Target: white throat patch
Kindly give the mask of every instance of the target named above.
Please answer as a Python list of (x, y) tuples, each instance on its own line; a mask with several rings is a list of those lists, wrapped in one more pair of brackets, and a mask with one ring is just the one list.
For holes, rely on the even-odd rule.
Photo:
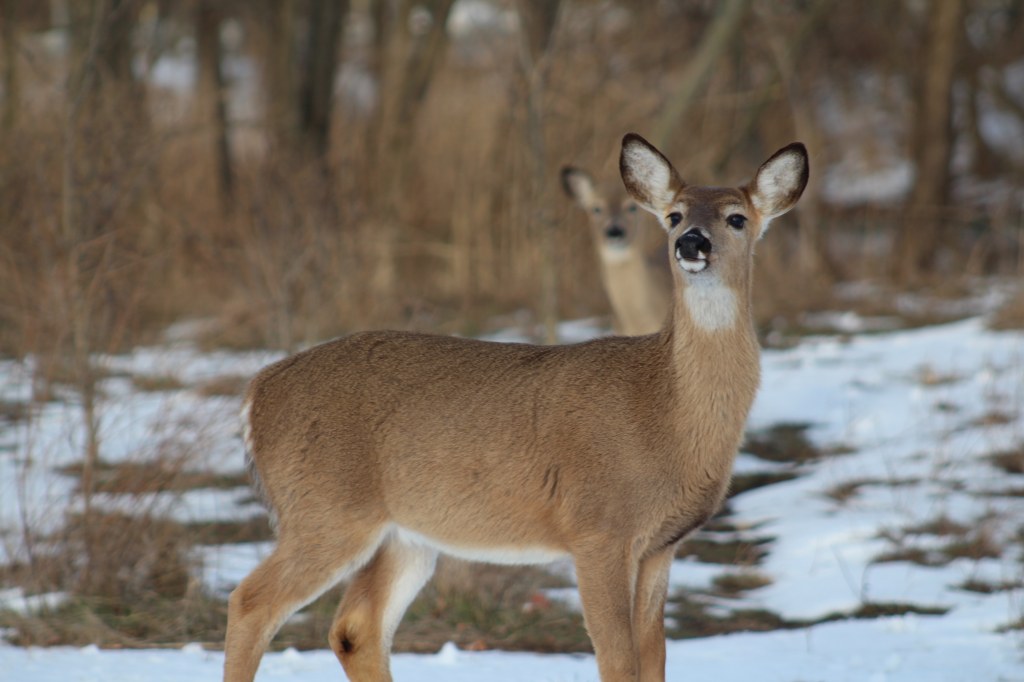
[(630, 246), (625, 244), (619, 245), (603, 243), (600, 246), (600, 254), (603, 261), (608, 264), (616, 264), (628, 261), (633, 258), (634, 251)]
[(738, 312), (737, 300), (734, 291), (716, 278), (702, 278), (689, 282), (683, 293), (684, 302), (692, 320), (697, 327), (705, 331), (713, 331), (729, 329), (735, 325)]

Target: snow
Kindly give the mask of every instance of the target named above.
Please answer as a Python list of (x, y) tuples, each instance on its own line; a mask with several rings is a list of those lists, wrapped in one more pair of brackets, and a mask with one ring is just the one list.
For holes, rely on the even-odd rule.
[[(737, 598), (710, 597), (716, 612), (738, 608), (765, 609), (791, 621), (851, 613), (866, 603), (894, 603), (948, 609), (944, 615), (907, 615), (857, 620), (837, 620), (794, 630), (738, 634), (668, 642), (667, 678), (732, 680), (897, 682), (901, 681), (1024, 680), (1024, 653), (1018, 635), (1000, 628), (1022, 617), (1024, 590), (1010, 589), (986, 594), (960, 589), (967, 579), (1013, 584), (1024, 578), (1019, 538), (1021, 498), (1005, 491), (1024, 487), (1024, 477), (994, 468), (987, 455), (1024, 445), (1024, 336), (1014, 332), (991, 332), (981, 317), (910, 331), (858, 335), (857, 321), (848, 320), (844, 336), (812, 336), (791, 349), (764, 351), (762, 388), (748, 424), (755, 431), (781, 424), (810, 424), (808, 435), (817, 446), (845, 452), (802, 464), (765, 462), (747, 453), (737, 459), (738, 473), (791, 472), (793, 479), (745, 492), (729, 500), (736, 537), (771, 538), (763, 563), (752, 568), (772, 581)], [(223, 376), (248, 375), (277, 356), (267, 353), (202, 353), (183, 340), (103, 360), (112, 377), (105, 380), (102, 418), (105, 459), (135, 461), (172, 447), (187, 453), (190, 466), (225, 473), (241, 470), (236, 398), (206, 397), (190, 388), (140, 394), (126, 377), (130, 373), (175, 377), (186, 387)], [(31, 422), (0, 425), (0, 561), (18, 556), (15, 539), (22, 519), (59, 521), (73, 494), (73, 480), (52, 470), (76, 460), (81, 441), (77, 406), (71, 401), (47, 403)], [(3, 680), (219, 680), (224, 655), (193, 643), (177, 650), (106, 651), (93, 647), (21, 648), (0, 643), (0, 669)], [(433, 655), (396, 654), (391, 665), (396, 680), (582, 681), (598, 679), (593, 656), (461, 651), (449, 644)], [(950, 538), (905, 530), (944, 517), (988, 536), (1005, 551), (998, 557), (951, 557), (944, 565), (922, 566), (905, 561), (877, 562), (879, 555), (903, 546), (940, 551)], [(260, 512), (246, 489), (205, 489), (146, 500), (151, 506), (181, 520), (246, 518)], [(209, 591), (223, 596), (273, 547), (269, 542), (196, 548), (198, 577)], [(344, 680), (335, 657), (327, 649), (309, 652), (287, 651), (265, 655), (257, 680)], [(692, 556), (674, 563), (670, 590), (707, 590), (716, 576), (742, 568), (702, 563)], [(30, 374), (23, 363), (0, 363), (0, 399), (14, 400), (28, 396)], [(17, 590), (2, 590), (0, 607), (26, 611), (58, 603), (62, 595), (27, 596)], [(578, 340), (603, 332), (593, 320), (565, 325), (565, 337)], [(569, 604), (579, 603), (572, 588), (551, 593)], [(521, 341), (524, 335), (507, 331), (496, 338)], [(845, 485), (853, 494), (843, 498), (830, 493)]]
[[(668, 679), (715, 680), (719, 682), (748, 682), (753, 672), (762, 682), (790, 682), (797, 680), (840, 682), (892, 682), (898, 680), (927, 680), (935, 682), (962, 682), (966, 680), (1009, 681), (1024, 678), (1017, 651), (1004, 637), (988, 633), (966, 634), (932, 619), (904, 616), (861, 622), (830, 623), (805, 631), (786, 631), (763, 634), (738, 634), (706, 639), (668, 643), (666, 674)], [(13, 682), (80, 682), (105, 680), (161, 682), (220, 679), (223, 655), (190, 645), (178, 650), (101, 651), (94, 647), (37, 649), (0, 648), (0, 666)], [(591, 656), (460, 651), (449, 644), (433, 655), (395, 654), (391, 660), (395, 680), (416, 681), (476, 682), (484, 678), (490, 682), (580, 682), (597, 679), (596, 664)], [(302, 680), (306, 682), (333, 682), (344, 678), (339, 664), (330, 651), (303, 652), (288, 650), (265, 655), (256, 680)]]

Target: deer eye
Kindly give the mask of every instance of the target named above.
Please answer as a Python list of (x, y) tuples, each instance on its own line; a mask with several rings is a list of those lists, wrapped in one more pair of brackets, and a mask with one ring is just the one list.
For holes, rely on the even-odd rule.
[(598, 214), (598, 215), (602, 213), (602, 208), (600, 207), (594, 207), (592, 210), (594, 214)]
[(635, 204), (630, 204), (627, 209), (629, 213), (634, 213), (638, 210), (638, 206)]
[(674, 227), (680, 223), (682, 219), (682, 214), (679, 212), (673, 212), (668, 215), (668, 219), (671, 226)]
[(728, 225), (736, 229), (744, 229), (747, 218), (740, 214), (732, 214), (727, 217), (726, 221)]

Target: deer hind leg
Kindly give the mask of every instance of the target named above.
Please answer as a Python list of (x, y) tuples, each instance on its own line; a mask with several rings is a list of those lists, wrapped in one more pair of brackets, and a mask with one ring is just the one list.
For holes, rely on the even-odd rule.
[(637, 564), (630, 546), (603, 546), (589, 550), (585, 554), (574, 553), (578, 584), (586, 625), (594, 648), (601, 682), (637, 682), (640, 665), (633, 627), (633, 608), (637, 578)]
[(326, 541), (320, 531), (316, 542), (309, 542), (310, 535), (299, 532), (286, 533), (283, 527), (276, 549), (250, 573), (231, 594), (229, 601), (224, 677), (225, 682), (252, 682), (264, 651), (286, 618), (333, 586), (369, 559), (383, 538), (382, 529), (368, 528), (365, 532), (345, 534)]
[(409, 604), (434, 572), (437, 555), (435, 550), (420, 545), (406, 544), (392, 538), (382, 545), (373, 559), (356, 574), (346, 591), (336, 613), (329, 637), (330, 646), (341, 662), (349, 679), (355, 682), (391, 682), (388, 657), (395, 630)]
[(643, 682), (664, 682), (666, 657), (665, 650), (664, 610), (667, 592), (670, 566), (674, 557), (676, 545), (657, 554), (647, 557), (640, 562), (633, 616), (633, 626), (638, 648), (640, 663), (639, 679)]

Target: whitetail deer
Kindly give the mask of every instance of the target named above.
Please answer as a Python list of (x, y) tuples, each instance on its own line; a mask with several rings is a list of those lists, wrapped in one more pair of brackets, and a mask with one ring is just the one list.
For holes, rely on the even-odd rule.
[(392, 636), (408, 604), (431, 575), (439, 552), (474, 560), (521, 563), (573, 558), (584, 615), (603, 682), (664, 680), (664, 612), (669, 568), (678, 543), (715, 513), (727, 489), (747, 414), (759, 383), (759, 351), (750, 311), (753, 248), (770, 221), (795, 205), (808, 179), (805, 147), (792, 143), (767, 160), (748, 184), (735, 188), (685, 186), (667, 158), (636, 134), (624, 137), (620, 163), (624, 183), (636, 202), (659, 217), (668, 234), (668, 252), (673, 261), (674, 297), (667, 325), (658, 335), (604, 338), (565, 347), (506, 344), (389, 331), (362, 333), (320, 345), (269, 366), (255, 377), (244, 400), (245, 438), (254, 482), (277, 517), (277, 547), (230, 595), (224, 678), (230, 682), (252, 681), (264, 650), (285, 617), (343, 579), (352, 578), (330, 630), (329, 641), (350, 680), (391, 680), (388, 659)]
[(597, 184), (589, 173), (577, 167), (566, 166), (561, 169), (562, 190), (587, 213), (599, 260), (601, 280), (614, 315), (616, 333), (632, 336), (654, 333), (664, 327), (671, 299), (671, 275), (663, 248), (658, 248), (658, 259), (652, 259), (645, 246), (644, 231), (649, 227), (643, 225), (637, 202), (625, 192), (621, 182)]

